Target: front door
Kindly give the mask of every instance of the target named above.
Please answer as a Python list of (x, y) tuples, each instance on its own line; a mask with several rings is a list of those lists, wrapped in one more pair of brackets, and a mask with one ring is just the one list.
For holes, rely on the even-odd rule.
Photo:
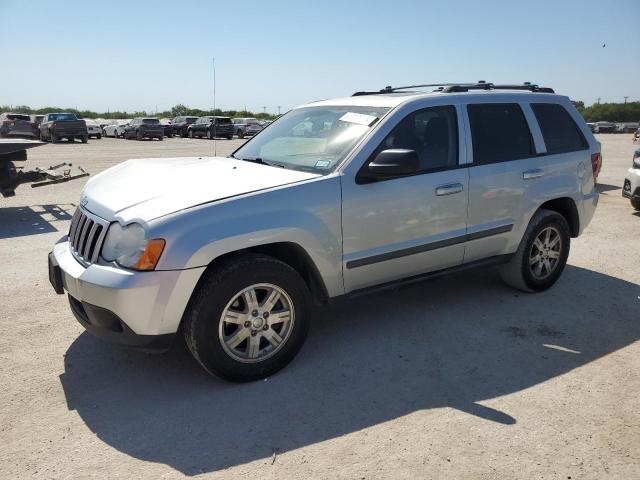
[(461, 264), (464, 256), (468, 199), (468, 169), (460, 164), (459, 151), (458, 117), (455, 106), (439, 106), (417, 110), (404, 117), (389, 133), (365, 163), (371, 162), (380, 151), (387, 149), (407, 149), (416, 151), (420, 162), (420, 171), (413, 175), (359, 184), (355, 178), (343, 178), (343, 272), (346, 292), (351, 291)]

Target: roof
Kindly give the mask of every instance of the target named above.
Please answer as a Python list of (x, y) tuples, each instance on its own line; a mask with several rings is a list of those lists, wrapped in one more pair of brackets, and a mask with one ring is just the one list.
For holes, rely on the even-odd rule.
[(444, 96), (452, 98), (457, 98), (461, 97), (468, 98), (482, 98), (493, 97), (505, 99), (532, 98), (558, 98), (560, 95), (548, 93), (535, 93), (524, 90), (512, 90), (508, 91), (500, 90), (474, 90), (467, 92), (401, 92), (381, 94), (370, 94), (323, 100), (308, 103), (295, 108), (323, 106), (348, 106), (381, 107), (393, 108), (409, 100), (415, 100), (427, 98), (436, 98)]

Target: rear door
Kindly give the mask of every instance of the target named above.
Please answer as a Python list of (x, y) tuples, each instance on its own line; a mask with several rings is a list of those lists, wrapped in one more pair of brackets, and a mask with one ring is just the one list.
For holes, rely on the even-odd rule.
[(467, 244), (464, 259), (465, 263), (513, 252), (517, 247), (529, 220), (529, 213), (542, 194), (542, 180), (545, 174), (545, 157), (537, 154), (542, 147), (539, 129), (528, 104), (510, 101), (501, 103), (471, 103), (466, 106), (465, 111), (469, 136), (469, 155), (472, 160), (469, 170), (469, 207)]
[(466, 228), (468, 173), (463, 161), (465, 151), (462, 147), (456, 106), (444, 105), (416, 110), (404, 115), (365, 161), (364, 165), (372, 161), (379, 152), (386, 149), (408, 149), (417, 151), (421, 168), (419, 174), (362, 184), (349, 177), (343, 178), (343, 266), (345, 290), (350, 291), (461, 264), (463, 259)]

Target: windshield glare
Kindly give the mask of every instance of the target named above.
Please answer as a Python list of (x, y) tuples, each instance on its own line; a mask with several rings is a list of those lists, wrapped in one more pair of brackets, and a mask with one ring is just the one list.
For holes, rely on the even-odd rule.
[(325, 107), (309, 107), (292, 110), (280, 118), (234, 153), (235, 158), (246, 160), (254, 160), (259, 159), (266, 163), (272, 163), (287, 168), (317, 171), (321, 173), (327, 173), (340, 163), (357, 143), (389, 109), (381, 107), (327, 106)]

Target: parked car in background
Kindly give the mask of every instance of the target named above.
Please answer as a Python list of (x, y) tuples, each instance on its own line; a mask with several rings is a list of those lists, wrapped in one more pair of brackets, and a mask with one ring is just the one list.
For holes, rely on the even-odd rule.
[(156, 138), (161, 141), (163, 140), (163, 127), (160, 123), (160, 120), (156, 118), (141, 118), (134, 118), (129, 125), (125, 126), (123, 137), (126, 139), (130, 139), (134, 138), (140, 140), (147, 138), (151, 139)]
[(638, 128), (640, 127), (640, 123), (638, 122), (626, 122), (621, 124), (621, 133), (635, 133)]
[[(237, 382), (269, 377), (289, 363), (301, 349), (318, 305), (337, 298), (480, 265), (496, 265), (507, 285), (532, 293), (551, 289), (564, 270), (572, 241), (591, 223), (599, 198), (595, 182), (601, 165), (598, 144), (568, 97), (534, 85), (499, 85), (483, 84), (447, 86), (437, 92), (421, 93), (387, 90), (316, 102), (292, 109), (264, 132), (244, 144), (229, 157), (133, 159), (101, 173), (86, 184), (66, 237), (57, 242), (49, 256), (49, 278), (57, 294), (67, 293), (71, 311), (88, 332), (106, 340), (150, 350), (167, 350), (178, 333), (182, 335), (194, 357), (209, 372)], [(495, 302), (505, 295), (497, 289)]]
[(638, 128), (635, 132), (633, 136), (633, 142), (636, 143), (640, 138), (640, 128)]
[(130, 120), (116, 120), (111, 123), (103, 127), (103, 135), (106, 137), (112, 137), (116, 138), (124, 136), (124, 130), (126, 126), (130, 124)]
[(163, 134), (164, 136), (169, 138), (173, 137), (173, 128), (171, 120), (166, 118), (162, 118), (161, 120), (160, 118), (160, 124), (162, 125), (163, 129)]
[(84, 119), (85, 123), (87, 127), (88, 137), (94, 137), (98, 139), (102, 139), (102, 129), (98, 123), (94, 120), (90, 119)]
[(188, 133), (188, 127), (199, 119), (195, 116), (177, 116), (172, 119), (173, 134), (178, 135), (182, 137), (187, 137)]
[(264, 128), (270, 125), (270, 124), (274, 122), (271, 120), (263, 120), (259, 122), (262, 128)]
[(630, 200), (632, 207), (636, 210), (640, 210), (640, 149), (637, 149), (634, 154), (632, 166), (628, 171), (628, 175), (625, 177), (622, 195)]
[(43, 117), (44, 119), (44, 115), (38, 114), (32, 114), (31, 116), (30, 114), (31, 121), (32, 123), (37, 125), (39, 128), (40, 122), (41, 124)]
[(0, 137), (13, 137), (34, 138), (38, 138), (39, 134), (34, 127), (34, 123), (29, 115), (8, 112), (0, 114)]
[(72, 113), (49, 113), (44, 116), (40, 125), (40, 139), (43, 141), (49, 141), (54, 144), (65, 137), (69, 142), (73, 142), (76, 138), (80, 138), (83, 144), (88, 142), (88, 131), (85, 121), (78, 119), (76, 115)]
[(187, 131), (190, 138), (201, 138), (206, 137), (210, 139), (217, 138), (223, 138), (232, 139), (234, 132), (234, 126), (230, 118), (231, 117), (210, 116), (200, 117), (200, 118), (189, 126)]
[(239, 138), (243, 138), (246, 136), (250, 136), (254, 135), (260, 131), (262, 127), (258, 119), (254, 118), (234, 118), (233, 121), (234, 128), (234, 132)]
[(591, 122), (588, 122), (586, 123), (592, 133), (596, 132), (595, 131), (595, 123)]
[(593, 134), (594, 133), (614, 133), (615, 129), (615, 124), (611, 122), (604, 121), (600, 121), (595, 123), (594, 130)]

